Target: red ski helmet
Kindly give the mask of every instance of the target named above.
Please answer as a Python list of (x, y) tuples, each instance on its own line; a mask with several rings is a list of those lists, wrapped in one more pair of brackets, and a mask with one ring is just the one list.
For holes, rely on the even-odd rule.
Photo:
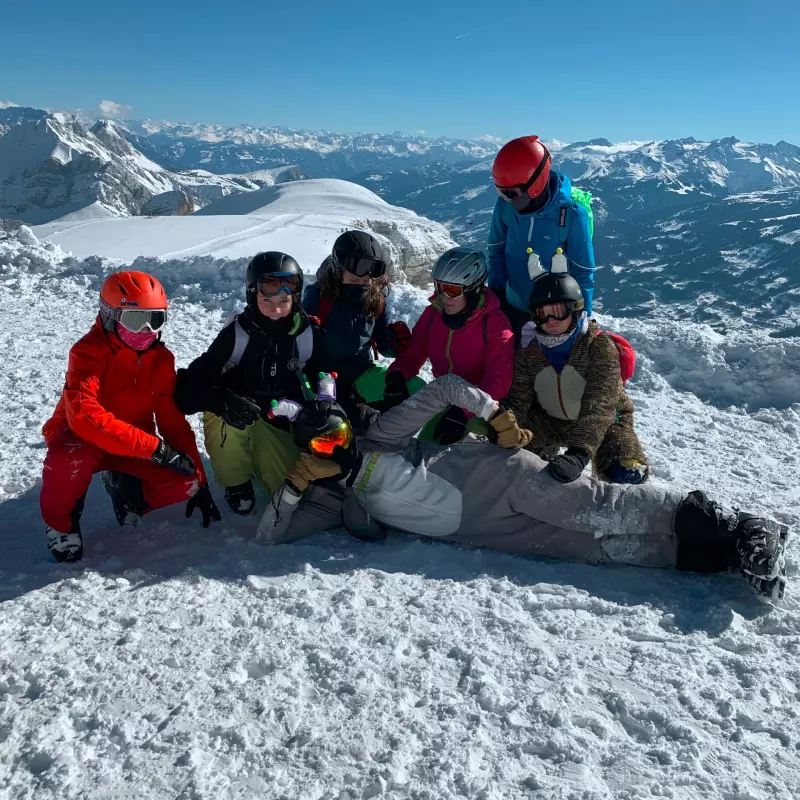
[(509, 202), (518, 201), (526, 195), (531, 199), (539, 197), (547, 188), (550, 174), (551, 154), (537, 136), (525, 136), (511, 140), (502, 147), (495, 158), (492, 169), (493, 180), (498, 192)]

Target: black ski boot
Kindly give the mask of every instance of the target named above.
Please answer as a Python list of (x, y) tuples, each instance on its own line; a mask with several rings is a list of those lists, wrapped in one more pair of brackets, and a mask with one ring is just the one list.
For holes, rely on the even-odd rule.
[(102, 471), (101, 478), (104, 488), (111, 498), (116, 518), (120, 526), (131, 525), (136, 525), (140, 517), (149, 510), (149, 505), (143, 497), (142, 480), (128, 474), (115, 471)]
[(256, 503), (256, 499), (253, 485), (251, 479), (243, 483), (235, 486), (225, 487), (224, 494), (227, 503), (231, 511), (235, 514), (245, 516), (249, 515), (253, 512)]
[(772, 520), (733, 510), (728, 510), (708, 499), (703, 492), (696, 491), (689, 494), (677, 510), (674, 525), (674, 530), (679, 542), (676, 565), (678, 569), (707, 573), (739, 568), (756, 592), (767, 597), (778, 598), (783, 596), (786, 582), (784, 548), (789, 528)]
[(738, 517), (736, 549), (741, 561), (741, 570), (757, 593), (768, 597), (779, 598), (783, 596), (786, 582), (784, 549), (788, 536), (788, 527), (775, 521), (740, 512)]
[(48, 549), (59, 563), (72, 563), (81, 559), (83, 555), (83, 546), (80, 525), (80, 520), (84, 507), (86, 496), (85, 493), (78, 501), (70, 514), (71, 524), (68, 533), (61, 533), (49, 527), (45, 528), (48, 542)]

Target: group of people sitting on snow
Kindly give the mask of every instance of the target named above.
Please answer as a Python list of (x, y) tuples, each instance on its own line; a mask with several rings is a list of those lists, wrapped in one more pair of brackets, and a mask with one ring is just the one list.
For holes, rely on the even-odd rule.
[[(413, 328), (391, 318), (389, 269), (379, 242), (364, 230), (344, 231), (308, 286), (299, 263), (285, 252), (259, 252), (248, 265), (245, 278), (246, 306), (186, 369), (175, 370), (173, 355), (160, 340), (169, 302), (159, 281), (146, 273), (127, 271), (110, 274), (100, 292), (100, 313), (91, 331), (71, 348), (64, 392), (44, 431), (47, 447), (40, 501), (50, 550), (59, 562), (82, 558), (81, 513), (92, 476), (99, 471), (121, 525), (168, 504), (186, 501), (186, 517), (199, 510), (204, 528), (220, 518), (187, 416), (202, 411), (206, 452), (231, 514), (247, 516), (256, 512), (256, 483), (271, 495), (256, 530), (256, 541), (267, 544), (289, 542), (319, 531), (344, 528), (358, 539), (378, 540), (393, 530), (520, 554), (711, 572), (739, 568), (759, 594), (783, 595), (786, 527), (772, 520), (723, 508), (699, 490), (686, 495), (647, 483), (649, 467), (633, 425), (633, 405), (623, 385), (632, 371), (632, 349), (621, 337), (602, 331), (592, 316), (594, 262), (590, 212), (568, 178), (550, 167), (550, 153), (535, 136), (506, 143), (495, 159), (492, 176), (498, 191), (486, 257), (480, 251), (458, 246), (442, 255), (432, 269), (433, 296)], [(428, 360), (435, 380), (427, 384), (418, 373)]]

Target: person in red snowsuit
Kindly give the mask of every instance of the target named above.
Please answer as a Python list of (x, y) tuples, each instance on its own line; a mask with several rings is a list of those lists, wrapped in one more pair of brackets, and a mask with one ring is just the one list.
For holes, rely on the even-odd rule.
[(158, 280), (142, 272), (124, 271), (109, 275), (100, 292), (100, 313), (91, 330), (71, 348), (64, 389), (53, 415), (44, 425), (43, 434), (47, 447), (40, 498), (41, 513), (47, 526), (48, 549), (58, 561), (78, 561), (84, 554), (80, 523), (85, 497), (93, 475), (100, 472), (120, 524), (166, 505), (188, 500), (186, 515), (200, 508), (204, 527), (221, 516), (212, 499), (191, 426), (172, 401), (176, 377), (173, 355), (159, 339), (167, 317), (167, 297)]

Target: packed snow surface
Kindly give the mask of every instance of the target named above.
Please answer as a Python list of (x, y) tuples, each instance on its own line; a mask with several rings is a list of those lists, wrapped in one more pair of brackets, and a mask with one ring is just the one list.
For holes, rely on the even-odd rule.
[(174, 259), (202, 256), (220, 259), (246, 259), (260, 251), (279, 250), (294, 255), (306, 273), (313, 274), (330, 252), (334, 241), (345, 228), (355, 227), (368, 228), (380, 238), (390, 261), (408, 274), (431, 264), (444, 251), (455, 244), (444, 227), (408, 210), (390, 205), (362, 186), (336, 179), (319, 179), (290, 182), (223, 198), (186, 217), (138, 217), (60, 221), (34, 228), (35, 233), (78, 257), (101, 256), (129, 262), (139, 257)]
[[(320, 800), (360, 798), (632, 800), (637, 799), (793, 800), (800, 796), (800, 605), (796, 595), (798, 545), (790, 544), (788, 597), (776, 607), (758, 600), (738, 575), (699, 576), (663, 570), (607, 568), (525, 559), (401, 536), (367, 546), (338, 531), (269, 550), (250, 542), (256, 519), (231, 519), (218, 488), (213, 489), (225, 519), (206, 531), (176, 508), (154, 513), (134, 528), (119, 529), (97, 480), (90, 490), (84, 521), (86, 556), (79, 565), (56, 566), (46, 552), (37, 499), (44, 446), (39, 432), (61, 392), (69, 347), (92, 325), (100, 282), (116, 263), (91, 255), (68, 258), (57, 244), (41, 245), (27, 229), (0, 243), (0, 397), (0, 642), (0, 797), (22, 798), (274, 798)], [(797, 401), (800, 340), (768, 338), (765, 331), (730, 339), (694, 323), (602, 319), (631, 338), (641, 355), (631, 390), (656, 479), (687, 490), (701, 485), (725, 501), (772, 514), (795, 527), (800, 521), (800, 405)], [(174, 301), (165, 340), (183, 366), (204, 349), (241, 297), (242, 262), (201, 257), (153, 262)], [(395, 295), (391, 313), (413, 322), (424, 306), (425, 294), (405, 284)]]

